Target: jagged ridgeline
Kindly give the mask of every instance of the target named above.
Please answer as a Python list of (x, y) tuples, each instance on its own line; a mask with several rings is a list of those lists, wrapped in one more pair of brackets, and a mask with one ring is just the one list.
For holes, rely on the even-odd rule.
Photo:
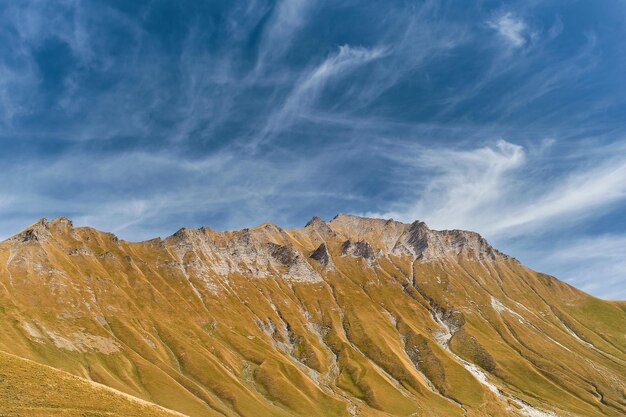
[[(497, 251), (475, 232), (430, 230), (422, 221), (409, 224), (340, 214), (330, 222), (315, 217), (302, 229), (284, 230), (269, 223), (239, 231), (217, 232), (207, 228), (181, 230), (168, 238), (132, 243), (88, 227), (75, 228), (67, 218), (39, 222), (0, 244), (0, 350), (12, 355), (0, 357), (0, 416), (150, 415), (119, 396), (121, 411), (98, 409), (111, 390), (93, 392), (92, 380), (121, 392), (189, 416), (621, 416), (626, 415), (626, 302), (596, 299), (552, 277), (532, 271), (514, 259)], [(39, 377), (17, 383), (26, 368)], [(66, 393), (76, 392), (77, 401), (68, 405)], [(41, 390), (53, 386), (49, 396), (41, 397)]]

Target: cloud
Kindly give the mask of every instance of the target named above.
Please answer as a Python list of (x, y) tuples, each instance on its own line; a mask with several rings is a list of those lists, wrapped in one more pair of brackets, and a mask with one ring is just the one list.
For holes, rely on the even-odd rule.
[(410, 221), (423, 218), (436, 227), (470, 225), (475, 221), (476, 212), (489, 205), (497, 203), (502, 197), (502, 190), (506, 188), (509, 182), (507, 176), (524, 163), (525, 155), (523, 148), (500, 139), (493, 147), (484, 147), (467, 151), (444, 149), (413, 149), (403, 154), (398, 162), (419, 168), (427, 178), (420, 192), (420, 197), (407, 205), (400, 211), (392, 211), (382, 216)]
[(301, 155), (281, 152), (280, 158), (252, 158), (233, 149), (226, 149), (207, 156), (187, 156), (171, 152), (149, 152), (139, 151), (102, 155), (92, 155), (80, 152), (65, 154), (50, 161), (32, 160), (13, 164), (10, 168), (14, 175), (0, 184), (0, 209), (4, 210), (0, 223), (0, 236), (8, 236), (39, 217), (69, 216), (78, 225), (84, 225), (118, 233), (124, 238), (136, 240), (168, 235), (183, 226), (205, 226), (242, 228), (271, 219), (285, 226), (291, 225), (294, 205), (302, 208), (315, 206), (318, 201), (348, 201), (355, 198), (350, 192), (324, 187), (329, 178), (324, 167), (332, 157), (328, 155)]
[(361, 66), (384, 56), (386, 52), (384, 48), (377, 47), (373, 48), (355, 47), (343, 44), (335, 53), (329, 55), (326, 59), (296, 80), (294, 87), (286, 97), (283, 103), (270, 117), (260, 135), (260, 143), (270, 135), (286, 129), (300, 116), (305, 117), (305, 114), (316, 101), (330, 81), (344, 76), (351, 71)]
[(273, 12), (264, 34), (260, 48), (259, 57), (257, 63), (258, 69), (262, 69), (267, 62), (280, 58), (289, 48), (294, 41), (295, 33), (308, 23), (307, 14), (310, 14), (315, 3), (309, 0), (282, 0), (273, 7)]
[(492, 226), (492, 230), (497, 233), (517, 230), (518, 234), (526, 225), (544, 225), (548, 222), (554, 222), (557, 227), (560, 223), (568, 220), (575, 220), (580, 217), (587, 217), (596, 214), (595, 210), (604, 208), (616, 202), (626, 199), (626, 160), (618, 159), (606, 162), (598, 167), (575, 172), (558, 181), (550, 190), (537, 197), (525, 201), (525, 205), (516, 210), (513, 210)]
[(623, 283), (626, 279), (626, 235), (608, 235), (587, 236), (566, 241), (558, 241), (550, 251), (531, 252), (528, 257), (532, 266), (541, 270), (548, 270), (580, 289), (606, 299), (626, 299), (626, 287)]
[(1, 194), (0, 192), (0, 209), (9, 209), (14, 204), (16, 199), (14, 196), (6, 194)]
[[(475, 230), (493, 238), (501, 238), (526, 235), (535, 232), (570, 227), (581, 219), (596, 216), (616, 203), (626, 200), (626, 161), (623, 157), (609, 158), (604, 155), (600, 164), (595, 159), (551, 178), (545, 176), (541, 169), (545, 161), (539, 153), (528, 154), (522, 147), (500, 139), (493, 145), (469, 150), (408, 148), (403, 151), (394, 150), (389, 156), (398, 166), (395, 172), (401, 172), (399, 182), (406, 187), (411, 177), (421, 177), (420, 183), (413, 182), (413, 187), (418, 186), (418, 190), (402, 202), (393, 204), (394, 208), (378, 215), (385, 217), (392, 217), (407, 221), (421, 219), (437, 228), (461, 228)], [(545, 151), (545, 146), (541, 145), (539, 149)]]
[(501, 37), (510, 45), (514, 47), (519, 47), (524, 46), (527, 42), (528, 28), (526, 23), (522, 19), (515, 17), (512, 13), (508, 12), (498, 16), (494, 19), (487, 22), (487, 25), (498, 32)]

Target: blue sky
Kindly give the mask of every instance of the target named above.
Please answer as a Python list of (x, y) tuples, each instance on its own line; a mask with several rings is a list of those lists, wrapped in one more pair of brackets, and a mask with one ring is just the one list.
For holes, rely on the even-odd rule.
[(424, 220), (433, 228), (461, 228), (479, 231), (496, 246), (534, 268), (559, 277), (599, 297), (626, 299), (626, 94), (626, 1), (475, 1), (471, 2), (425, 1), (156, 1), (53, 1), (4, 1), (0, 11), (0, 236), (6, 237), (41, 217), (69, 216), (79, 225), (92, 225), (133, 241), (171, 234), (182, 226), (211, 226), (217, 229), (242, 228), (270, 220), (284, 227), (301, 226), (314, 214), (331, 219), (338, 211), (390, 217), (405, 221)]

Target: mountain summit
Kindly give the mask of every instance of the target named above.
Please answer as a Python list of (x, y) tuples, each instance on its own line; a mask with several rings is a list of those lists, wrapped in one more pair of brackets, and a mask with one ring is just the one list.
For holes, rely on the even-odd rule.
[[(0, 244), (0, 348), (11, 359), (0, 370), (0, 415), (44, 415), (57, 399), (50, 398), (48, 405), (35, 401), (38, 391), (24, 383), (7, 388), (8, 375), (15, 366), (45, 366), (40, 374), (71, 373), (86, 387), (92, 382), (188, 416), (620, 416), (626, 414), (626, 303), (598, 300), (550, 276), (533, 271), (495, 249), (477, 233), (458, 230), (434, 231), (421, 221), (412, 224), (340, 214), (329, 222), (314, 216), (304, 228), (286, 230), (269, 223), (248, 229), (218, 232), (208, 228), (184, 228), (164, 239), (130, 243), (91, 228), (74, 226), (67, 218), (39, 221)], [(83, 415), (98, 409), (86, 405), (59, 415)], [(5, 398), (21, 399), (7, 409)]]

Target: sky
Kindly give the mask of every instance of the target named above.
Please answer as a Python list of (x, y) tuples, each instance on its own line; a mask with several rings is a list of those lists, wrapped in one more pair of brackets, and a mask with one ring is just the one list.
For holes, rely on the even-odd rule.
[(436, 229), (459, 228), (478, 231), (496, 247), (537, 270), (552, 274), (600, 298), (626, 299), (626, 18), (625, 0), (437, 1), (212, 0), (107, 0), (0, 0), (0, 238), (6, 238), (42, 217), (68, 216), (76, 223), (112, 232), (130, 241), (170, 235), (181, 227), (209, 226), (217, 230), (245, 228), (270, 220), (283, 227), (302, 227), (314, 214), (329, 219), (341, 212), (412, 221), (419, 219)]

